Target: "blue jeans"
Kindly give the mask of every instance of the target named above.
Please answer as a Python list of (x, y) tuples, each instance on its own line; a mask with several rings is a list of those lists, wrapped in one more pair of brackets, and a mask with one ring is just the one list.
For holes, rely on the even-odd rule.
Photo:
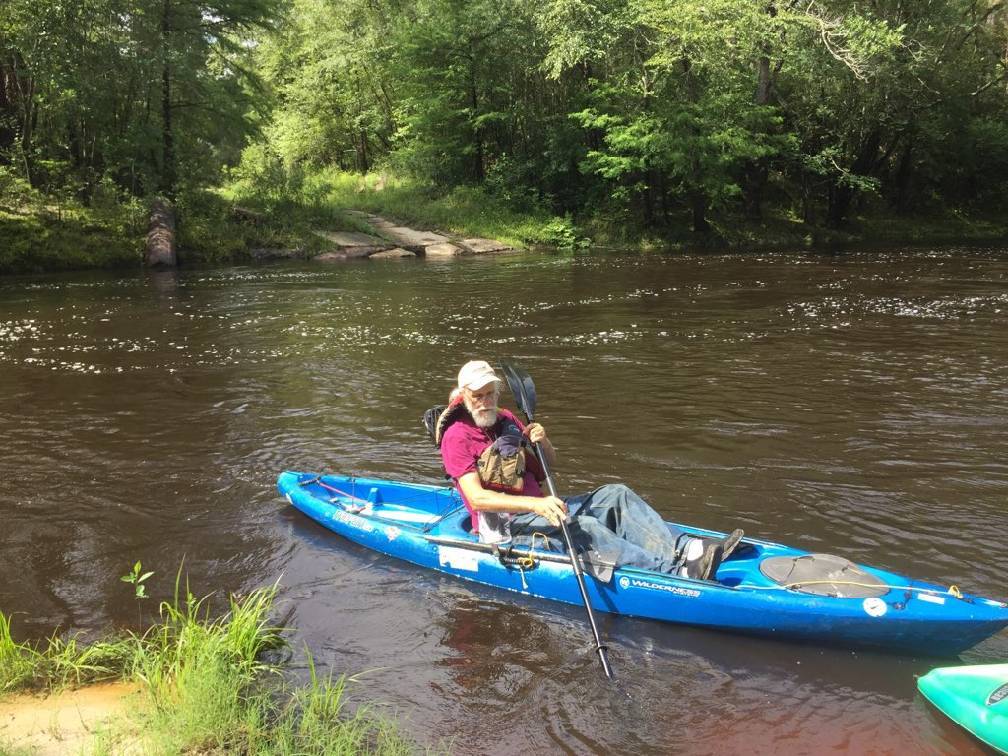
[[(603, 562), (617, 567), (628, 566), (663, 572), (673, 572), (676, 567), (676, 545), (683, 531), (664, 522), (659, 514), (632, 490), (621, 484), (606, 484), (588, 493), (565, 498), (565, 502), (572, 517), (568, 528), (575, 549)], [(510, 522), (513, 544), (524, 546), (533, 545), (533, 537), (542, 545), (542, 538), (532, 533), (540, 533), (548, 537), (553, 550), (565, 551), (560, 529), (551, 525), (545, 518), (530, 513), (515, 516)]]

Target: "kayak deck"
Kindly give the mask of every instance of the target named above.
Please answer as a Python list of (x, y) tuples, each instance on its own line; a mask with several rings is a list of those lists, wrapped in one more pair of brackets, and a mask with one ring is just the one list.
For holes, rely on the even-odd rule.
[[(1008, 604), (966, 594), (871, 567), (856, 565), (882, 589), (867, 597), (843, 595), (844, 585), (832, 586), (833, 595), (811, 593), (807, 585), (776, 581), (764, 570), (774, 559), (813, 557), (808, 552), (772, 542), (746, 537), (738, 549), (719, 567), (714, 580), (704, 581), (628, 567), (615, 568), (609, 581), (586, 575), (586, 585), (592, 606), (599, 611), (761, 635), (851, 647), (872, 647), (933, 656), (955, 655), (1008, 626)], [(278, 489), (292, 505), (327, 528), (355, 542), (406, 561), (480, 583), (571, 604), (582, 602), (567, 555), (538, 549), (496, 547), (480, 543), (469, 530), (470, 518), (454, 488), (357, 477), (286, 472), (279, 476)], [(679, 525), (689, 533), (711, 537), (724, 537), (719, 532)]]

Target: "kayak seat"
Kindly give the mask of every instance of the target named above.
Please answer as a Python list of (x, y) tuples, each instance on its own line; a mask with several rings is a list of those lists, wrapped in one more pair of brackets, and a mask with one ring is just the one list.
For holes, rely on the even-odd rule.
[[(440, 448), (439, 437), (438, 439), (439, 430), (438, 426), (442, 416), (448, 408), (447, 405), (442, 405), (438, 404), (425, 411), (421, 418), (421, 424), (425, 429), (431, 441), (436, 448)], [(443, 476), (446, 481), (452, 480), (441, 463), (439, 466)]]

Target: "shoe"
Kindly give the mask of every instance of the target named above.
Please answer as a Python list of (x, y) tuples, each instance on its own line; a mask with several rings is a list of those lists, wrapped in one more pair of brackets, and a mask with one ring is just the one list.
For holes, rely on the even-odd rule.
[[(710, 580), (720, 566), (723, 556), (723, 546), (719, 543), (713, 543), (706, 546), (703, 552), (692, 558), (688, 558), (678, 573), (680, 576), (693, 579)], [(701, 547), (701, 539), (693, 539), (689, 545), (693, 548), (687, 548), (687, 556), (692, 557)]]
[(740, 528), (735, 528), (721, 543), (723, 551), (722, 560), (727, 560), (737, 547), (744, 535), (744, 531)]
[(697, 577), (702, 580), (711, 580), (715, 574), (722, 561), (724, 552), (721, 544), (714, 544), (707, 547), (697, 566), (698, 572)]

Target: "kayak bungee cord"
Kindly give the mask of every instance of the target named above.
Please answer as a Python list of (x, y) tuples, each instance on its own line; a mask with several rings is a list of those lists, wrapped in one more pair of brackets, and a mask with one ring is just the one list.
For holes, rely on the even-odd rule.
[[(788, 581), (796, 569), (799, 561), (805, 557), (800, 557), (793, 560), (791, 567), (787, 574), (779, 578), (775, 578), (776, 586), (746, 586), (756, 589), (775, 589), (779, 587), (784, 589), (801, 591), (802, 587), (818, 585), (849, 586), (875, 590), (882, 588), (905, 591), (906, 602), (910, 600), (912, 592), (917, 592), (936, 596), (940, 593), (932, 588), (926, 588), (918, 586), (894, 586), (880, 580), (874, 583), (861, 582), (856, 580), (844, 579), (838, 576), (847, 573), (848, 569), (853, 568), (852, 573), (863, 572), (854, 564), (849, 562), (837, 573), (838, 577), (828, 578)], [(957, 585), (952, 584), (943, 594), (969, 603), (973, 603), (972, 599), (966, 599)], [(826, 593), (825, 595), (836, 598), (841, 596), (837, 593)]]
[(427, 533), (450, 516), (455, 514), (464, 508), (464, 504), (460, 504), (439, 517), (424, 527), (421, 531), (423, 533)]
[[(366, 505), (371, 506), (373, 502), (350, 493), (348, 493), (327, 484), (322, 481), (322, 476), (315, 476), (317, 477), (298, 483), (302, 487), (313, 484), (317, 484), (321, 487), (331, 492), (337, 493), (342, 497), (362, 502)], [(335, 497), (329, 502), (333, 503)]]
[[(315, 484), (338, 495), (329, 499), (329, 503), (339, 503), (343, 510), (351, 514), (358, 514), (374, 506), (374, 502), (344, 491), (325, 483), (321, 475), (298, 483), (303, 487), (308, 485)], [(423, 533), (427, 533), (442, 521), (461, 510), (465, 505), (461, 504), (449, 510), (421, 528), (415, 525), (392, 518), (387, 518), (373, 513), (373, 509), (367, 516), (371, 518)], [(394, 504), (401, 505), (427, 497), (425, 493), (415, 496), (397, 500)], [(356, 501), (361, 502), (366, 506), (356, 507), (340, 502), (340, 498), (350, 499)]]
[[(872, 589), (883, 587), (892, 590), (899, 590), (922, 593), (938, 596), (939, 595), (946, 595), (972, 604), (972, 599), (966, 598), (957, 585), (952, 585), (944, 592), (937, 592), (933, 589), (916, 586), (905, 586), (893, 585), (882, 582), (878, 583), (867, 583), (843, 580), (808, 580), (791, 583), (782, 583), (773, 586), (741, 585), (736, 587), (754, 590), (776, 590), (780, 589), (797, 590), (805, 586), (816, 585), (842, 585)], [(1004, 606), (1004, 602), (999, 602)]]

